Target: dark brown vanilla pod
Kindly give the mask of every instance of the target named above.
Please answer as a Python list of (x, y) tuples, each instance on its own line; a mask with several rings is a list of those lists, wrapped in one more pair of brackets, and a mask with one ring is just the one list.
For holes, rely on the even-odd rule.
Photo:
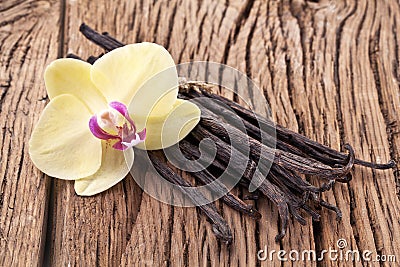
[[(193, 83), (189, 83), (190, 86), (185, 88), (184, 92), (190, 94), (194, 97), (204, 96), (218, 100), (225, 104), (234, 110), (244, 121), (249, 122), (256, 127), (259, 128), (259, 124), (267, 128), (276, 127), (277, 148), (284, 150), (300, 151), (306, 155), (312, 156), (321, 161), (335, 165), (344, 165), (347, 158), (347, 155), (310, 139), (302, 135), (274, 123), (266, 118), (251, 111), (230, 100), (219, 95), (214, 94), (206, 89), (210, 86), (209, 85), (195, 82)], [(369, 162), (356, 158), (354, 160), (354, 164), (372, 168), (375, 169), (388, 169), (393, 168), (397, 165), (392, 159), (387, 163), (382, 164)], [(279, 147), (279, 145), (283, 145), (283, 147)], [(286, 145), (290, 145), (290, 147), (286, 147)], [(250, 128), (250, 132), (255, 133), (253, 132)]]
[[(275, 240), (279, 240), (286, 234), (287, 221), (290, 214), (303, 225), (306, 221), (299, 213), (299, 208), (312, 216), (313, 220), (319, 220), (320, 215), (305, 203), (310, 199), (318, 205), (332, 209), (337, 213), (337, 217), (341, 216), (340, 210), (333, 205), (329, 205), (325, 202), (321, 200), (317, 193), (327, 190), (327, 188), (318, 188), (313, 186), (306, 181), (302, 179), (294, 173), (277, 165), (272, 165), (271, 169), (266, 178), (261, 172), (257, 171), (257, 165), (253, 160), (248, 164), (248, 168), (245, 173), (255, 175), (243, 176), (244, 181), (244, 185), (247, 189), (251, 181), (261, 184), (257, 189), (276, 205), (281, 219), (281, 228), (280, 233)], [(230, 159), (228, 155), (232, 149), (235, 155), (233, 160), (244, 161), (247, 159), (241, 152), (230, 147), (228, 144), (199, 125), (192, 134), (196, 139), (201, 140), (205, 138), (211, 139), (218, 149), (217, 157), (223, 164), (227, 165)], [(264, 167), (260, 166), (261, 170)]]
[[(218, 194), (224, 194), (221, 198), (222, 201), (229, 206), (239, 211), (244, 214), (248, 215), (254, 219), (258, 220), (261, 218), (261, 214), (250, 205), (247, 204), (240, 199), (229, 191), (224, 184), (216, 179), (216, 177), (207, 170), (205, 165), (202, 165), (200, 162), (192, 161), (199, 157), (200, 157), (199, 152), (197, 147), (191, 144), (184, 139), (179, 146), (182, 152), (189, 160), (180, 163), (180, 167), (184, 167), (186, 169), (203, 169), (200, 171), (196, 171), (192, 172), (184, 171), (193, 176), (197, 180), (204, 184), (208, 184), (213, 183), (213, 187), (210, 187), (210, 190)], [(171, 153), (172, 158), (173, 157), (174, 153)], [(233, 176), (236, 174), (227, 174)]]
[[(276, 124), (270, 120), (255, 113), (226, 98), (212, 93), (208, 84), (197, 82), (182, 82), (180, 86), (179, 98), (186, 99), (192, 99), (196, 103), (196, 98), (208, 98), (216, 101), (206, 101), (198, 104), (202, 112), (202, 117), (199, 124), (179, 145), (182, 154), (188, 159), (184, 166), (202, 170), (193, 172), (185, 171), (201, 184), (214, 184), (210, 191), (215, 193), (227, 192), (221, 199), (225, 203), (234, 209), (255, 219), (259, 218), (259, 213), (236, 196), (228, 192), (225, 184), (221, 183), (212, 183), (217, 180), (220, 173), (226, 173), (231, 176), (240, 178), (237, 185), (245, 190), (254, 183), (258, 186), (255, 195), (263, 195), (278, 207), (280, 219), (280, 230), (275, 241), (282, 239), (286, 233), (289, 218), (291, 214), (300, 224), (306, 224), (304, 213), (310, 215), (313, 220), (319, 220), (321, 215), (310, 206), (318, 206), (334, 211), (338, 220), (343, 215), (338, 208), (322, 199), (323, 193), (331, 189), (336, 182), (348, 183), (351, 178), (349, 174), (354, 164), (360, 165), (376, 169), (387, 169), (395, 167), (394, 160), (384, 164), (368, 162), (356, 158), (353, 149), (349, 144), (344, 146), (348, 153), (340, 152), (326, 146)], [(167, 180), (176, 185), (180, 185), (184, 193), (195, 203), (204, 203), (205, 196), (195, 190), (185, 190), (185, 188), (195, 188), (171, 169), (165, 160), (168, 150), (162, 152), (148, 152), (150, 158), (157, 171)], [(212, 223), (214, 232), (219, 239), (229, 244), (232, 240), (231, 232), (225, 221), (212, 204), (207, 204), (199, 207)], [(79, 29), (89, 40), (109, 51), (125, 45), (106, 33), (100, 34), (83, 23)], [(204, 162), (195, 162), (202, 156), (199, 150), (200, 142), (206, 138), (212, 140), (212, 144), (203, 141), (202, 145), (211, 151), (214, 144), (216, 150), (215, 157), (208, 165)], [(322, 185), (318, 186), (312, 184), (304, 178), (304, 175), (312, 175), (322, 180)], [(240, 120), (229, 120), (233, 112)], [(92, 56), (87, 60), (92, 63), (99, 58)], [(229, 163), (233, 163), (239, 169), (229, 168)], [(71, 54), (70, 57), (80, 58)]]
[(124, 44), (118, 41), (112, 37), (107, 33), (100, 34), (88, 26), (84, 23), (82, 23), (79, 29), (80, 32), (88, 39), (94, 43), (98, 45), (107, 51), (110, 51), (116, 49), (116, 48), (124, 46)]
[[(240, 142), (247, 139), (250, 146), (251, 157), (260, 157), (269, 162), (272, 162), (277, 165), (297, 171), (303, 174), (314, 175), (329, 179), (334, 179), (344, 177), (350, 170), (354, 161), (354, 154), (352, 148), (350, 151), (350, 156), (348, 161), (344, 167), (333, 168), (318, 161), (312, 158), (306, 158), (277, 149), (273, 149), (263, 144), (256, 140), (251, 138), (247, 135), (234, 127), (225, 123), (217, 117), (211, 112), (201, 107), (202, 117), (200, 124), (201, 125), (209, 130), (217, 136), (222, 137), (226, 136), (228, 130), (230, 139), (236, 139), (236, 144), (243, 144), (243, 147), (237, 147), (238, 150), (247, 150), (247, 144)], [(261, 151), (262, 147), (264, 149), (262, 154)]]
[[(283, 186), (278, 186), (270, 182), (258, 169), (257, 164), (253, 161), (249, 159), (239, 151), (231, 147), (225, 142), (203, 128), (199, 125), (191, 134), (199, 141), (205, 138), (209, 138), (213, 141), (217, 148), (217, 158), (226, 166), (231, 159), (238, 162), (233, 164), (240, 164), (239, 162), (244, 162), (248, 161), (246, 170), (243, 175), (244, 184), (247, 189), (251, 181), (260, 184), (258, 190), (277, 206), (281, 221), (280, 233), (276, 237), (277, 241), (284, 237), (286, 232), (289, 214), (292, 214), (300, 223), (304, 224), (305, 220), (298, 214), (298, 207), (300, 207), (310, 214), (315, 220), (319, 219), (319, 215), (311, 210), (311, 208), (304, 204), (300, 204), (303, 200), (297, 197), (288, 189)], [(231, 150), (234, 156), (230, 156)], [(285, 192), (281, 191), (284, 188)], [(267, 178), (270, 178), (269, 174)]]
[(168, 181), (176, 185), (179, 185), (179, 189), (193, 202), (193, 204), (197, 205), (200, 209), (209, 219), (212, 223), (212, 228), (215, 235), (222, 241), (227, 244), (232, 244), (232, 236), (231, 231), (227, 223), (217, 211), (214, 204), (201, 204), (209, 201), (199, 192), (197, 192), (192, 190), (188, 192), (187, 188), (193, 187), (189, 182), (185, 180), (170, 168), (161, 160), (159, 155), (152, 151), (148, 151), (148, 155), (154, 167), (162, 177), (163, 177)]

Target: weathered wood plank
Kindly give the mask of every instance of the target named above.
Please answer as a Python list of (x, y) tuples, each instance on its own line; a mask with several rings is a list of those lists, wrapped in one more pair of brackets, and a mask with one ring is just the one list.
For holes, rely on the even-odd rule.
[(28, 141), (33, 127), (46, 103), (46, 94), (42, 80), (44, 67), (57, 56), (59, 35), (59, 1), (17, 1), (9, 0), (0, 2), (0, 138), (1, 142), (0, 155), (1, 162), (0, 179), (0, 266), (37, 266), (41, 265), (46, 236), (46, 210), (48, 202), (49, 188), (49, 179), (33, 166), (28, 155)]
[[(300, 131), (316, 140), (337, 148), (347, 141), (355, 148), (357, 156), (364, 159), (383, 162), (389, 160), (390, 150), (392, 158), (398, 158), (398, 152), (392, 148), (399, 145), (393, 134), (398, 124), (393, 124), (399, 113), (398, 96), (399, 85), (397, 78), (398, 60), (395, 30), (397, 26), (390, 12), (399, 13), (398, 3), (377, 4), (370, 1), (342, 2), (323, 2), (316, 4), (295, 1), (281, 4), (281, 19), (284, 23), (283, 28), (286, 33), (286, 61), (282, 67), (288, 70), (287, 80), (290, 84), (291, 105), (298, 121)], [(345, 238), (349, 244), (347, 248), (372, 251), (376, 254), (390, 254), (399, 255), (399, 247), (394, 238), (400, 231), (399, 221), (390, 219), (399, 217), (399, 203), (395, 193), (395, 180), (390, 171), (376, 172), (356, 167), (353, 176), (353, 180), (348, 186), (337, 185), (333, 193), (325, 194), (330, 203), (335, 203), (342, 209), (344, 219), (340, 224), (334, 221), (330, 212), (324, 211), (320, 223), (314, 225), (315, 241), (318, 249), (335, 248), (338, 238)], [(337, 266), (335, 262), (324, 260), (324, 266)], [(388, 49), (381, 49), (378, 43), (389, 45)], [(392, 133), (386, 134), (387, 127)], [(385, 35), (384, 42), (380, 34)]]

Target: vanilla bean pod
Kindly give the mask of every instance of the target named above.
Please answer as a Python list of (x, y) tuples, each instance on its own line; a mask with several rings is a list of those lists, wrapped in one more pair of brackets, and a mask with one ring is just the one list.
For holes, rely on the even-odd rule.
[[(262, 116), (254, 113), (253, 111), (249, 110), (230, 100), (221, 96), (214, 94), (201, 87), (201, 83), (194, 83), (189, 92), (196, 90), (201, 93), (200, 95), (212, 98), (222, 102), (234, 110), (245, 121), (250, 122), (257, 127), (263, 126), (267, 128), (276, 127), (276, 131), (277, 139), (289, 144), (305, 153), (315, 157), (322, 162), (326, 163), (330, 163), (334, 162), (335, 164), (346, 165), (347, 154), (335, 150), (329, 147), (312, 140), (300, 134), (273, 123), (273, 122)], [(392, 159), (387, 163), (381, 164), (370, 162), (355, 158), (354, 163), (355, 164), (376, 169), (389, 169), (395, 167), (395, 163)]]
[[(276, 164), (281, 165), (284, 167), (293, 169), (304, 174), (315, 175), (329, 179), (336, 179), (345, 176), (350, 170), (353, 164), (354, 158), (354, 152), (348, 144), (344, 147), (350, 150), (350, 154), (353, 154), (344, 167), (333, 168), (318, 161), (312, 158), (308, 158), (277, 149), (276, 150), (257, 140), (249, 137), (247, 133), (242, 131), (223, 121), (220, 117), (214, 114), (220, 115), (226, 112), (215, 102), (207, 102), (201, 101), (201, 103), (197, 103), (200, 108), (202, 112), (202, 119), (200, 123), (204, 126), (209, 128), (213, 133), (221, 137), (227, 136), (228, 131), (231, 138), (235, 138), (240, 145), (240, 140), (248, 140), (250, 144), (250, 150), (253, 157), (261, 157), (268, 161), (272, 161)], [(247, 144), (243, 144), (243, 149), (247, 149)], [(262, 148), (264, 153), (259, 154)], [(196, 98), (194, 98), (194, 103), (196, 103)]]
[(153, 151), (148, 151), (148, 155), (154, 167), (158, 172), (161, 175), (168, 181), (176, 185), (179, 185), (179, 189), (188, 197), (190, 198), (192, 202), (200, 208), (204, 214), (206, 214), (209, 219), (212, 223), (212, 228), (215, 235), (222, 241), (227, 244), (230, 244), (232, 241), (232, 236), (231, 231), (227, 223), (223, 217), (218, 213), (214, 204), (202, 204), (208, 202), (207, 198), (199, 192), (194, 190), (188, 191), (187, 188), (193, 187), (189, 182), (185, 180), (176, 173), (163, 162)]
[[(333, 169), (328, 166), (316, 165), (313, 163), (312, 165), (319, 167), (316, 174), (322, 174), (327, 178), (332, 179), (331, 182), (318, 189), (307, 183), (294, 173), (286, 174), (281, 173), (286, 169), (276, 164), (271, 166), (271, 171), (268, 177), (274, 180), (278, 187), (282, 189), (286, 188), (287, 184), (284, 184), (283, 181), (287, 182), (291, 182), (292, 189), (297, 190), (303, 197), (306, 192), (304, 189), (310, 190), (314, 189), (312, 193), (314, 194), (318, 191), (320, 192), (330, 189), (333, 180), (346, 175), (350, 170), (354, 162), (354, 152), (350, 146), (346, 146), (350, 152), (348, 156), (346, 166), (342, 168), (338, 168), (338, 172), (334, 172)], [(302, 208), (312, 216), (314, 220), (319, 219), (319, 215), (313, 211), (303, 203), (305, 202), (288, 190), (284, 193), (289, 197), (290, 201), (287, 201), (290, 212), (300, 223), (304, 223), (304, 219), (298, 213), (298, 207)], [(199, 123), (204, 126), (201, 122), (208, 121), (208, 129), (212, 131), (213, 129), (218, 128), (221, 132), (229, 128), (228, 132), (230, 133), (229, 137), (232, 139), (234, 130), (229, 127), (231, 126), (225, 124), (208, 111), (201, 107), (202, 113), (206, 118)], [(196, 131), (192, 134), (195, 136), (200, 134), (199, 140), (206, 138), (212, 138), (219, 148), (224, 147), (218, 143), (213, 134), (205, 133), (207, 131), (198, 126)], [(320, 205), (335, 211), (337, 215), (337, 218), (341, 218), (341, 212), (337, 207), (322, 200), (318, 197), (312, 199)], [(314, 174), (313, 172), (304, 171), (310, 163), (308, 159), (297, 158), (298, 162), (294, 161), (292, 163), (297, 166), (299, 166), (299, 171), (303, 173)], [(214, 134), (226, 140), (227, 133), (220, 134), (219, 132), (214, 131)], [(327, 176), (321, 168), (321, 166), (330, 172)], [(291, 161), (294, 156), (290, 155), (286, 160)], [(217, 120), (210, 124), (210, 117)], [(242, 135), (238, 140), (242, 140), (247, 137)], [(267, 196), (272, 200), (274, 199), (275, 195)], [(299, 182), (305, 184), (303, 187), (299, 187)], [(276, 174), (279, 167), (280, 173)], [(258, 153), (257, 151), (252, 150), (253, 152)], [(293, 182), (294, 179), (297, 183)], [(292, 179), (287, 179), (289, 177)]]
[[(275, 151), (274, 163), (279, 166), (291, 169), (301, 173), (318, 175), (331, 180), (320, 188), (323, 191), (329, 190), (333, 184), (334, 180), (345, 181), (340, 178), (348, 174), (354, 162), (354, 152), (350, 145), (346, 145), (346, 149), (348, 149), (349, 153), (346, 166), (334, 169), (314, 161), (315, 160), (296, 156), (297, 155), (291, 155), (281, 151)], [(235, 132), (230, 125), (225, 124), (213, 115), (215, 114), (206, 111), (202, 106), (201, 108), (203, 113), (206, 118), (201, 120), (200, 124), (204, 126), (204, 122), (209, 122), (213, 120), (218, 120), (208, 124), (208, 129), (218, 136), (223, 137), (227, 136), (226, 130), (230, 133), (228, 138), (237, 138), (237, 141), (244, 140), (247, 138), (245, 134), (239, 131)], [(337, 215), (337, 218), (341, 218), (341, 212), (337, 207), (323, 201), (319, 197), (318, 204), (335, 211)], [(275, 182), (279, 188), (283, 188), (281, 181), (292, 181), (287, 177), (298, 177), (291, 175), (281, 175)], [(257, 153), (261, 151), (257, 148), (264, 145), (255, 143), (255, 148), (250, 144), (250, 149), (253, 154), (257, 154), (257, 157), (264, 156)], [(297, 213), (297, 209), (291, 209), (291, 214), (302, 223), (301, 218)], [(272, 175), (274, 172), (274, 164), (272, 167)], [(249, 139), (250, 143), (255, 140)], [(268, 156), (263, 158), (269, 160)], [(292, 187), (296, 189), (296, 184)], [(271, 175), (272, 178), (277, 176)], [(283, 162), (283, 166), (279, 164)], [(289, 205), (290, 209), (293, 205)]]
[[(215, 102), (205, 102), (203, 101), (198, 105), (202, 111), (202, 119), (200, 123), (205, 127), (210, 129), (215, 134), (219, 136), (227, 136), (227, 132), (229, 132), (230, 138), (235, 138), (240, 145), (240, 140), (244, 140), (248, 139), (252, 156), (262, 157), (268, 161), (273, 161), (274, 163), (284, 167), (292, 169), (304, 174), (315, 175), (329, 179), (336, 179), (345, 176), (350, 170), (354, 161), (354, 153), (350, 146), (346, 144), (345, 148), (349, 150), (352, 157), (347, 157), (348, 161), (345, 166), (336, 168), (324, 164), (319, 161), (312, 158), (308, 158), (282, 150), (274, 149), (255, 139), (249, 137), (247, 133), (242, 131), (223, 121), (220, 117), (214, 114), (222, 114), (220, 106)], [(247, 144), (243, 144), (244, 148), (242, 149), (247, 149)], [(260, 154), (262, 148), (264, 153)], [(196, 97), (194, 100), (196, 104)]]
[[(306, 158), (287, 152), (276, 149), (273, 149), (254, 139), (249, 137), (247, 134), (232, 126), (223, 121), (213, 113), (199, 105), (202, 112), (202, 117), (200, 124), (210, 130), (214, 134), (225, 139), (229, 132), (229, 138), (237, 140), (235, 143), (239, 145), (237, 149), (244, 151), (248, 150), (248, 145), (250, 146), (250, 157), (260, 157), (265, 160), (277, 164), (277, 165), (297, 171), (303, 174), (314, 175), (328, 179), (334, 179), (343, 177), (350, 171), (354, 161), (354, 152), (348, 144), (346, 147), (349, 151), (351, 156), (345, 166), (337, 168), (333, 168), (318, 161), (312, 158)], [(242, 142), (247, 139), (249, 144)]]
[[(258, 165), (252, 160), (250, 160), (238, 150), (237, 150), (218, 137), (214, 135), (206, 129), (199, 125), (191, 134), (196, 139), (199, 141), (209, 138), (217, 148), (217, 154), (215, 162), (221, 162), (222, 166), (227, 166), (232, 159), (233, 161), (233, 165), (237, 166), (248, 160), (246, 169), (243, 174), (236, 173), (243, 176), (241, 177), (246, 180), (245, 186), (248, 187), (252, 179), (256, 182), (265, 180), (265, 173), (270, 173), (268, 166)], [(295, 194), (295, 192), (300, 195), (304, 195), (305, 192), (314, 193), (319, 193), (324, 191), (312, 185), (308, 182), (302, 179), (294, 173), (288, 170), (273, 164), (271, 167), (271, 171), (273, 171), (279, 179), (279, 184), (282, 188), (284, 186), (292, 190), (291, 194)], [(281, 184), (282, 181), (285, 184)]]
[[(289, 215), (289, 211), (302, 225), (306, 221), (298, 214), (298, 207), (300, 207), (312, 216), (314, 220), (319, 220), (319, 214), (314, 211), (292, 192), (289, 190), (285, 190), (285, 185), (278, 186), (272, 183), (259, 171), (257, 171), (257, 165), (254, 161), (250, 160), (239, 151), (203, 128), (200, 125), (190, 134), (199, 141), (209, 137), (217, 148), (217, 159), (222, 161), (225, 166), (229, 164), (229, 161), (233, 159), (236, 162), (232, 165), (236, 165), (248, 161), (247, 168), (243, 176), (247, 183), (245, 183), (246, 189), (251, 181), (259, 184), (258, 189), (263, 194), (277, 206), (281, 221), (280, 233), (276, 237), (277, 241), (284, 237), (286, 231)], [(234, 157), (230, 155), (234, 153)], [(273, 164), (270, 168), (274, 168)], [(271, 177), (268, 174), (267, 178)]]
[(85, 24), (83, 22), (78, 30), (88, 39), (93, 42), (107, 51), (110, 51), (116, 49), (116, 48), (124, 46), (125, 45), (112, 37), (107, 33), (100, 34)]
[[(224, 171), (230, 160), (234, 161), (231, 164), (235, 166), (242, 166), (247, 160), (247, 167), (243, 174), (239, 174), (249, 181), (253, 179), (260, 181), (265, 177), (269, 170), (268, 166), (259, 165), (254, 161), (249, 159), (239, 151), (217, 137), (201, 126), (199, 124), (191, 135), (199, 141), (200, 141), (209, 137), (217, 148), (217, 154), (213, 164), (220, 164)], [(286, 185), (294, 190), (297, 190), (302, 192), (307, 191), (318, 193), (326, 190), (325, 189), (316, 187), (312, 185), (307, 181), (304, 180), (293, 172), (273, 164), (270, 169), (277, 169), (277, 173)], [(233, 153), (236, 156), (231, 157)], [(207, 149), (211, 150), (212, 146)], [(256, 171), (258, 167), (260, 171)]]
[(201, 163), (193, 161), (199, 156), (199, 153), (196, 153), (197, 147), (184, 140), (180, 144), (180, 148), (182, 152), (191, 161), (180, 162), (180, 167), (184, 166), (186, 170), (187, 169), (202, 169), (201, 171), (189, 172), (184, 171), (189, 174), (204, 184), (208, 184), (213, 183), (213, 186), (209, 188), (212, 192), (219, 194), (225, 194), (220, 198), (224, 203), (238, 211), (247, 215), (257, 220), (261, 218), (261, 214), (250, 205), (244, 202), (236, 196), (229, 192), (229, 191), (223, 183), (217, 180)]
[[(295, 147), (276, 138), (275, 134), (275, 126), (268, 127), (268, 131), (262, 131), (259, 127), (259, 125), (255, 125), (246, 120), (242, 116), (242, 120), (238, 123), (243, 123), (247, 134), (251, 137), (259, 141), (263, 141), (263, 144), (267, 145), (273, 148), (277, 148), (284, 151), (292, 153), (297, 155), (306, 157), (306, 153)], [(181, 84), (180, 93), (180, 97), (184, 99), (189, 99), (203, 97), (205, 96), (216, 100), (221, 102), (219, 98), (215, 97), (206, 91), (204, 94), (200, 93), (200, 88), (196, 87), (196, 89), (191, 88), (192, 84)], [(224, 118), (229, 119), (232, 115), (232, 111), (227, 111), (227, 109), (222, 106), (217, 105), (213, 105), (212, 111), (216, 112)], [(222, 104), (227, 105), (223, 101)], [(234, 115), (238, 115), (235, 112)], [(337, 162), (338, 165), (341, 162)]]
[[(281, 228), (280, 233), (276, 238), (277, 242), (285, 235), (289, 213), (301, 224), (305, 224), (305, 220), (299, 213), (299, 207), (312, 216), (313, 220), (319, 220), (320, 215), (309, 207), (305, 202), (308, 198), (304, 199), (299, 196), (304, 196), (307, 193), (311, 193), (312, 199), (314, 201), (319, 205), (332, 210), (336, 212), (338, 220), (341, 216), (341, 212), (337, 207), (322, 200), (320, 198), (315, 192), (319, 189), (307, 192), (296, 186), (292, 187), (298, 191), (298, 194), (293, 193), (286, 185), (281, 182), (290, 175), (279, 173), (278, 174), (274, 171), (278, 166), (272, 164), (270, 173), (268, 173), (267, 180), (262, 177), (243, 177), (248, 180), (247, 187), (251, 181), (248, 179), (255, 179), (258, 183), (257, 179), (263, 179), (258, 187), (259, 190), (278, 207), (279, 213), (281, 220)], [(229, 161), (229, 157), (227, 156), (231, 147), (215, 136), (200, 126), (196, 126), (197, 130), (193, 131), (192, 135), (199, 140), (203, 140), (205, 138), (211, 138), (217, 147), (221, 154), (217, 158)], [(243, 161), (247, 158), (238, 151), (234, 151), (235, 158)], [(250, 166), (254, 166), (256, 164), (250, 164)], [(273, 179), (274, 183), (269, 182)], [(301, 181), (305, 182), (300, 178)]]

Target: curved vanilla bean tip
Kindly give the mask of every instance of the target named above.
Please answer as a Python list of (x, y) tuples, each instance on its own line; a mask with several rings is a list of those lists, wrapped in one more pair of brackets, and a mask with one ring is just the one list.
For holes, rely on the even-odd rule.
[[(389, 160), (389, 162), (381, 164), (382, 163), (378, 163), (370, 162), (358, 159), (354, 157), (354, 150), (352, 148), (350, 144), (345, 144), (344, 147), (345, 149), (349, 150), (349, 154), (352, 154), (353, 154), (354, 159), (353, 160), (353, 164), (359, 165), (361, 166), (368, 167), (374, 169), (382, 169), (382, 170), (395, 168), (396, 167), (396, 163), (393, 159)], [(347, 156), (349, 157), (351, 155)]]
[(321, 206), (333, 211), (335, 211), (336, 215), (336, 220), (339, 221), (341, 220), (343, 216), (342, 217), (342, 213), (340, 209), (336, 206), (325, 201), (321, 199), (319, 201), (319, 205), (321, 205)]
[(350, 171), (354, 165), (355, 157), (355, 155), (354, 150), (350, 144), (346, 143), (344, 146), (345, 149), (349, 151), (349, 153), (347, 157), (347, 161), (346, 165), (342, 168), (343, 172), (338, 178), (340, 178), (347, 175)]
[(306, 212), (311, 216), (313, 221), (320, 221), (320, 219), (321, 215), (315, 211), (311, 209), (308, 205), (304, 204), (302, 207), (302, 209)]
[(397, 164), (395, 160), (391, 159), (388, 163), (384, 164), (382, 164), (388, 166), (388, 168), (395, 168)]
[(323, 192), (330, 191), (328, 190), (332, 189), (333, 186), (336, 180), (335, 179), (331, 179), (333, 180), (330, 180), (326, 183), (325, 183), (320, 186), (320, 190), (321, 194)]
[(262, 217), (261, 213), (259, 213), (255, 208), (254, 210), (253, 205), (246, 205), (249, 207), (249, 211), (251, 212), (250, 216), (256, 220), (260, 220)]
[(213, 222), (212, 226), (212, 230), (213, 232), (219, 240), (227, 245), (229, 245), (232, 243), (233, 239), (231, 231), (229, 228), (230, 227), (221, 227), (221, 225), (219, 224), (214, 224)]
[(391, 159), (389, 162), (381, 164), (379, 163), (375, 163), (362, 160), (358, 159), (356, 159), (355, 162), (356, 165), (358, 165), (371, 168), (374, 169), (382, 169), (380, 170), (392, 169), (396, 167), (396, 163), (395, 161)]
[(303, 225), (303, 226), (307, 224), (307, 222), (304, 218), (304, 217), (300, 215), (299, 211), (299, 207), (295, 207), (291, 205), (289, 205), (290, 214), (302, 225)]
[(286, 234), (287, 229), (288, 225), (289, 213), (289, 209), (287, 204), (283, 202), (277, 204), (280, 218), (280, 223), (281, 223), (280, 227), (280, 231), (279, 234), (276, 235), (275, 240), (276, 243), (280, 242), (284, 237)]
[(352, 175), (351, 177), (350, 172), (353, 167), (355, 163), (355, 155), (354, 150), (350, 144), (346, 143), (344, 146), (345, 149), (349, 151), (349, 153), (347, 157), (347, 161), (346, 165), (341, 169), (343, 169), (343, 173), (335, 179), (335, 181), (343, 183), (347, 183), (351, 181), (352, 179)]

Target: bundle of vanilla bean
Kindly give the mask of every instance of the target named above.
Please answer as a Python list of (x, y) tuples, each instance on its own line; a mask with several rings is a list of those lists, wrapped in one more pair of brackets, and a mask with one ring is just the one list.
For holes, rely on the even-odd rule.
[[(280, 217), (280, 230), (276, 238), (277, 242), (285, 236), (290, 214), (302, 225), (306, 224), (303, 214), (308, 214), (315, 220), (319, 220), (320, 216), (314, 206), (324, 207), (335, 212), (338, 220), (342, 215), (339, 209), (321, 198), (323, 192), (331, 189), (335, 182), (348, 183), (351, 178), (350, 172), (354, 164), (376, 169), (389, 169), (395, 166), (393, 160), (386, 164), (377, 164), (357, 159), (351, 146), (347, 144), (343, 147), (349, 152), (343, 153), (311, 140), (306, 137), (275, 124), (267, 118), (260, 116), (232, 101), (211, 92), (206, 84), (195, 82), (183, 82), (180, 86), (179, 98), (190, 99), (195, 102), (199, 98), (208, 98), (214, 100), (203, 102), (198, 105), (201, 110), (201, 120), (194, 130), (183, 140), (179, 144), (180, 151), (188, 159), (185, 163), (199, 171), (184, 171), (202, 185), (214, 182), (210, 190), (217, 194), (227, 192), (220, 200), (234, 209), (255, 219), (260, 219), (260, 213), (237, 196), (229, 192), (224, 184), (217, 180), (220, 174), (228, 171), (232, 177), (241, 176), (238, 185), (246, 191), (251, 183), (257, 184), (257, 190), (249, 196), (256, 200), (261, 195), (265, 196), (277, 206)], [(228, 224), (218, 212), (214, 204), (200, 204), (208, 201), (202, 193), (186, 189), (194, 186), (170, 167), (163, 151), (147, 151), (147, 155), (151, 161), (153, 166), (161, 176), (171, 183), (178, 185), (180, 189), (194, 204), (199, 203), (199, 207), (212, 224), (215, 235), (223, 242), (228, 244), (232, 243), (232, 235)], [(79, 29), (86, 38), (103, 48), (107, 52), (125, 45), (106, 33), (100, 34), (83, 23)], [(216, 149), (216, 154), (211, 164), (203, 167), (198, 160), (201, 156), (199, 145), (203, 139), (211, 139)], [(229, 117), (231, 113), (226, 111), (226, 107), (235, 112), (240, 119), (244, 128), (230, 123)], [(321, 179), (321, 186), (316, 186), (304, 179), (308, 174)], [(227, 169), (228, 163), (239, 166), (244, 165), (244, 172), (238, 172), (234, 169)], [(98, 57), (91, 56), (86, 60), (90, 63), (95, 62)], [(75, 55), (70, 54), (66, 57), (80, 58)], [(274, 129), (273, 135), (266, 129)], [(204, 147), (211, 144), (203, 142)]]

